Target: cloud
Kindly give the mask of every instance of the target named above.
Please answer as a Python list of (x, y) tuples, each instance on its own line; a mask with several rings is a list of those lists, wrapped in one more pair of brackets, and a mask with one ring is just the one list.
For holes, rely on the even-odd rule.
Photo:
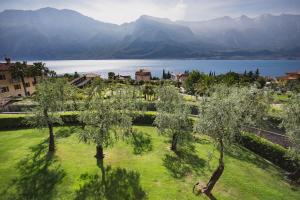
[(173, 20), (202, 20), (225, 16), (238, 16), (244, 14), (251, 16), (255, 16), (266, 13), (276, 14), (283, 13), (300, 13), (300, 0), (63, 0), (65, 1), (57, 0), (0, 0), (0, 7), (2, 10), (7, 9), (37, 9), (43, 7), (53, 7), (61, 9), (65, 8), (75, 10), (86, 15), (102, 21), (116, 23), (120, 24), (121, 23), (133, 21), (142, 15), (149, 15), (159, 17), (169, 18)]

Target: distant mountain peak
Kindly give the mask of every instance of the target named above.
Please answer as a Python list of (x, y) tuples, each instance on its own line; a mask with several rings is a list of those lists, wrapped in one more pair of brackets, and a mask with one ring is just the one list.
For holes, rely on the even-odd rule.
[(155, 21), (163, 23), (173, 23), (170, 19), (166, 18), (161, 18), (148, 15), (142, 15), (136, 20), (139, 21)]

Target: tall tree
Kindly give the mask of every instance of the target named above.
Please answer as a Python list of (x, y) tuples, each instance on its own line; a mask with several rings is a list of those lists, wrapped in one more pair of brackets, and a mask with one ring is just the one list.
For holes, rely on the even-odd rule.
[(171, 150), (175, 152), (177, 151), (177, 146), (178, 140), (182, 139), (190, 133), (192, 129), (192, 124), (188, 117), (190, 112), (189, 107), (185, 105), (182, 97), (174, 86), (162, 86), (158, 91), (158, 100), (156, 105), (158, 114), (154, 122), (158, 129), (160, 133), (165, 134), (171, 137)]
[(55, 123), (63, 123), (57, 112), (62, 110), (62, 104), (60, 100), (62, 97), (60, 96), (65, 94), (60, 92), (56, 89), (60, 86), (56, 79), (47, 79), (37, 85), (36, 96), (35, 94), (34, 99), (37, 103), (37, 105), (33, 112), (35, 114), (27, 119), (28, 123), (36, 127), (41, 128), (48, 127), (49, 133), (49, 152), (55, 152), (55, 144), (53, 127)]
[(213, 195), (211, 193), (215, 185), (223, 173), (225, 165), (224, 160), (225, 147), (233, 143), (245, 126), (250, 126), (257, 125), (257, 123), (262, 121), (268, 109), (269, 104), (266, 96), (264, 92), (255, 89), (245, 88), (239, 88), (235, 87), (229, 88), (225, 86), (219, 86), (214, 89), (215, 91), (211, 96), (203, 100), (200, 105), (200, 110), (199, 119), (194, 129), (199, 133), (209, 135), (216, 144), (220, 152), (218, 166), (212, 175), (207, 185), (203, 188), (198, 188), (199, 191), (206, 194), (209, 198), (214, 199)]
[(29, 70), (31, 75), (34, 79), (34, 82), (37, 83), (37, 79), (35, 78), (40, 77), (43, 79), (45, 75), (46, 77), (48, 74), (49, 70), (45, 65), (45, 63), (39, 62), (35, 62), (37, 63), (33, 63), (33, 65), (29, 67)]
[(294, 160), (297, 166), (295, 171), (289, 175), (289, 178), (296, 182), (300, 183), (300, 165), (299, 161), (300, 149), (300, 95), (298, 94), (294, 94), (289, 101), (284, 107), (284, 112), (283, 117), (282, 126), (285, 127), (287, 135), (291, 145), (289, 148), (288, 155), (292, 160)]
[(187, 78), (184, 83), (184, 86), (188, 93), (191, 94), (195, 94), (195, 88), (196, 84), (201, 80), (199, 79), (202, 79), (204, 74), (203, 74), (198, 71), (194, 71), (190, 72)]
[(26, 62), (20, 63), (21, 62), (16, 62), (15, 65), (11, 65), (10, 67), (10, 71), (13, 79), (16, 79), (21, 81), (24, 92), (25, 97), (26, 96), (28, 95), (25, 83), (25, 77), (29, 75), (29, 70), (28, 70)]

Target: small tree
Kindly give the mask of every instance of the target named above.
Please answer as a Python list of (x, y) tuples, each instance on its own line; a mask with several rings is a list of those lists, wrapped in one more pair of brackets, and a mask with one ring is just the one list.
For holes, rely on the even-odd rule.
[(62, 121), (57, 112), (62, 110), (61, 95), (65, 95), (57, 90), (58, 85), (57, 80), (53, 79), (46, 79), (41, 83), (37, 85), (37, 89), (34, 98), (37, 104), (36, 108), (33, 111), (34, 115), (33, 116), (28, 118), (27, 120), (31, 125), (35, 127), (40, 128), (48, 127), (49, 133), (49, 152), (54, 152), (55, 150), (55, 145), (53, 127), (54, 123), (62, 123)]
[(252, 126), (263, 120), (263, 118), (268, 109), (268, 100), (263, 92), (256, 89), (244, 88), (239, 88), (235, 87), (229, 88), (225, 86), (219, 86), (215, 88), (215, 92), (209, 97), (205, 99), (201, 102), (200, 109), (199, 120), (195, 126), (195, 130), (200, 133), (209, 135), (215, 141), (220, 153), (219, 160), (217, 169), (214, 172), (206, 186), (198, 190), (212, 199), (214, 198), (211, 192), (213, 188), (221, 176), (225, 167), (224, 160), (224, 156), (225, 148), (234, 142), (239, 134), (245, 126)]
[(299, 158), (300, 150), (300, 98), (299, 94), (294, 94), (291, 98), (288, 103), (284, 106), (284, 112), (283, 117), (282, 126), (285, 127), (287, 135), (291, 145), (289, 148), (288, 155), (291, 159), (295, 161), (297, 165), (297, 167), (296, 171), (295, 171), (289, 175), (289, 178), (295, 181), (295, 182), (299, 182), (300, 176)]
[(89, 143), (96, 143), (96, 156), (97, 160), (102, 160), (104, 157), (103, 148), (113, 145), (115, 140), (118, 140), (120, 136), (124, 136), (131, 131), (132, 123), (132, 118), (130, 114), (130, 110), (131, 100), (128, 95), (128, 93), (121, 89), (110, 96), (106, 98), (106, 91), (103, 87), (102, 90), (94, 94), (91, 98), (89, 104), (86, 105), (86, 109), (81, 112), (79, 118), (85, 125), (79, 136), (82, 141)]
[(169, 135), (172, 139), (171, 146), (171, 150), (175, 152), (177, 151), (177, 143), (179, 139), (183, 139), (191, 131), (192, 127), (191, 121), (189, 120), (188, 116), (190, 112), (189, 108), (185, 105), (182, 96), (179, 94), (177, 89), (173, 86), (162, 86), (158, 91), (158, 97), (159, 99), (156, 105), (158, 114), (154, 122), (158, 129), (160, 133)]

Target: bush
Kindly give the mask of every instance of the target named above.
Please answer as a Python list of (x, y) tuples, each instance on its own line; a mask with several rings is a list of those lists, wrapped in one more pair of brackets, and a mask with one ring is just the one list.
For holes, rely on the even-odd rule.
[(240, 144), (257, 154), (270, 161), (276, 165), (287, 171), (291, 171), (290, 172), (295, 170), (297, 166), (295, 161), (293, 161), (286, 157), (287, 153), (287, 149), (277, 144), (275, 144), (263, 138), (262, 138), (250, 133), (242, 133), (239, 140)]

